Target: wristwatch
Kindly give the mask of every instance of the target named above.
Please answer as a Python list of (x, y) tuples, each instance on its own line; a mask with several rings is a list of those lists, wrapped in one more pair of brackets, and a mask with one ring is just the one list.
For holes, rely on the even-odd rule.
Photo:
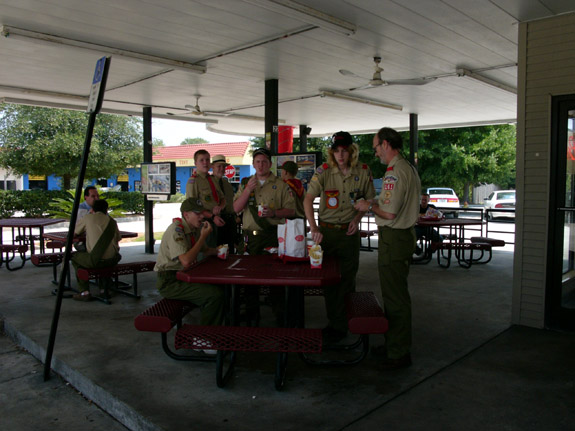
[(373, 206), (373, 204), (370, 204), (368, 208), (368, 212), (369, 210), (371, 213)]

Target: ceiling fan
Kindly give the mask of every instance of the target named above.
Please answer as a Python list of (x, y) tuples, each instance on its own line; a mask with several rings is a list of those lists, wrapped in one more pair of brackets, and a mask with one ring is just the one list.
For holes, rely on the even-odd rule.
[[(258, 121), (265, 121), (265, 118), (263, 117), (248, 115), (237, 114), (227, 111), (205, 111), (200, 108), (199, 104), (199, 100), (202, 95), (195, 95), (196, 99), (196, 105), (187, 104), (183, 107), (188, 111), (180, 115), (194, 115), (212, 117), (224, 117), (243, 120)], [(174, 113), (168, 112), (168, 115), (178, 115)]]
[[(381, 73), (384, 69), (380, 67), (381, 57), (375, 56), (373, 60), (375, 64), (375, 70), (373, 76), (366, 85), (349, 89), (348, 91), (363, 90), (382, 86), (397, 85), (425, 85), (432, 82), (436, 79), (435, 77), (427, 78), (404, 79), (394, 80), (383, 80), (381, 77)], [(365, 79), (365, 78), (358, 75), (353, 72), (344, 69), (338, 70), (342, 75)]]

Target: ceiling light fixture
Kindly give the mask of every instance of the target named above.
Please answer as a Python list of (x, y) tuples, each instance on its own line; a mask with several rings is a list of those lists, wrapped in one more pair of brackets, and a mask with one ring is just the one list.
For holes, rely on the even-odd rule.
[(178, 69), (201, 74), (205, 73), (207, 68), (204, 66), (183, 61), (150, 55), (94, 43), (81, 41), (44, 33), (32, 31), (15, 27), (3, 25), (1, 28), (1, 35), (7, 38), (17, 38), (32, 39), (49, 43), (75, 47), (123, 57), (130, 59), (165, 65)]
[(400, 105), (391, 104), (389, 103), (376, 101), (343, 94), (339, 93), (336, 93), (328, 91), (323, 91), (320, 93), (320, 97), (327, 97), (336, 98), (369, 105), (374, 106), (390, 109), (402, 111), (403, 107)]
[(348, 36), (355, 34), (357, 29), (356, 25), (307, 6), (293, 0), (243, 0), (247, 2), (281, 14), (287, 16), (300, 20), (309, 24), (313, 24), (320, 28)]
[(517, 94), (517, 89), (513, 87), (494, 80), (474, 72), (468, 69), (462, 68), (458, 68), (456, 74), (460, 77), (467, 77), (478, 81), (484, 84), (501, 89), (502, 90), (515, 94)]

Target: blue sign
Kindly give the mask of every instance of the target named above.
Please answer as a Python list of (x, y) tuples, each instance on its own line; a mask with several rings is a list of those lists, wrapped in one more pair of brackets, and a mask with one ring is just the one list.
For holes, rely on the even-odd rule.
[[(105, 90), (105, 77), (107, 70), (107, 63), (111, 60), (106, 57), (101, 57), (97, 62), (91, 87), (87, 110), (88, 113), (97, 113), (100, 111), (103, 99), (103, 94)], [(102, 82), (104, 84), (102, 87)]]

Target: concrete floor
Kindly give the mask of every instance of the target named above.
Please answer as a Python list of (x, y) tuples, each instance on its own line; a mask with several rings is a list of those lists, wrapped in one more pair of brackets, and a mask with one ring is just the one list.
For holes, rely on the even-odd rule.
[[(139, 275), (142, 299), (114, 296), (112, 305), (63, 301), (52, 366), (54, 371), (119, 423), (113, 420), (87, 403), (73, 411), (63, 410), (56, 394), (48, 389), (59, 380), (55, 373), (48, 383), (41, 380), (41, 365), (21, 352), (28, 362), (2, 364), (2, 376), (7, 369), (34, 370), (34, 377), (24, 379), (28, 399), (1, 396), (0, 418), (18, 426), (3, 429), (57, 429), (53, 427), (25, 426), (51, 409), (66, 417), (93, 415), (121, 428), (96, 420), (89, 423), (103, 427), (86, 429), (122, 429), (120, 423), (132, 430), (228, 429), (321, 430), (420, 430), (502, 430), (571, 430), (575, 421), (575, 334), (510, 326), (513, 247), (495, 251), (492, 262), (466, 269), (456, 265), (444, 270), (434, 261), (426, 265), (413, 265), (409, 280), (413, 306), (413, 367), (396, 371), (383, 371), (372, 355), (355, 367), (310, 367), (291, 354), (284, 391), (275, 392), (273, 380), (275, 361), (274, 354), (240, 354), (232, 382), (223, 390), (215, 385), (215, 364), (172, 360), (162, 352), (159, 334), (138, 332), (133, 325), (133, 317), (158, 300), (153, 272)], [(21, 270), (11, 273), (0, 267), (0, 312), (7, 336), (43, 361), (55, 303), (50, 282), (51, 268), (36, 268), (29, 263)], [(362, 252), (357, 290), (378, 291), (377, 252)], [(322, 298), (307, 298), (305, 315), (310, 326), (321, 327), (326, 324)], [(144, 253), (143, 243), (122, 246), (123, 262), (156, 259)], [(0, 348), (0, 358), (10, 357), (15, 347)], [(265, 306), (263, 323), (272, 322), (273, 316)], [(383, 336), (374, 336), (371, 344), (383, 344)], [(0, 390), (8, 390), (1, 377)], [(189, 321), (197, 321), (197, 313)]]

